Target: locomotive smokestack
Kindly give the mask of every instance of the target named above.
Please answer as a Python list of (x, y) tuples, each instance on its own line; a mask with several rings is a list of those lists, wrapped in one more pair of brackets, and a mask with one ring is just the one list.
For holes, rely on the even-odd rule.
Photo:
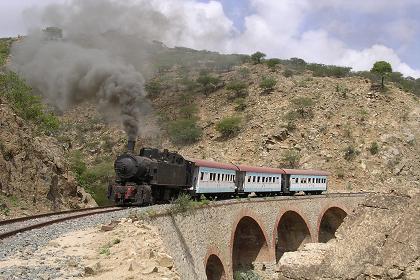
[(133, 139), (129, 139), (127, 145), (127, 152), (132, 153), (134, 153), (134, 150), (136, 141)]

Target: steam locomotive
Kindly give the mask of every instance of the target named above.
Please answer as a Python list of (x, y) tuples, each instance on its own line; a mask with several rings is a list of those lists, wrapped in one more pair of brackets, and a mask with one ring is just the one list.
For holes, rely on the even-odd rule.
[(181, 193), (187, 193), (197, 198), (203, 195), (207, 197), (225, 198), (248, 195), (254, 192), (257, 196), (292, 195), (300, 191), (310, 194), (319, 194), (327, 190), (329, 172), (314, 170), (305, 170), (259, 167), (215, 162), (206, 160), (187, 159), (175, 152), (170, 152), (166, 149), (162, 151), (154, 148), (142, 148), (137, 156), (134, 152), (134, 141), (129, 141), (128, 152), (118, 156), (114, 164), (116, 179), (114, 183), (109, 186), (108, 193), (108, 198), (118, 204), (150, 205), (159, 202), (167, 202), (177, 197)]

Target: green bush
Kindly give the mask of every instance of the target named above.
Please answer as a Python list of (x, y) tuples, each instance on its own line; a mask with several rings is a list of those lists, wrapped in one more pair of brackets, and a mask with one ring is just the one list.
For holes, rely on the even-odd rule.
[(201, 128), (198, 127), (195, 119), (178, 119), (180, 120), (172, 121), (169, 125), (169, 135), (173, 143), (180, 144), (188, 144), (193, 143), (199, 140), (201, 136), (202, 132)]
[(288, 150), (283, 153), (282, 160), (284, 166), (283, 167), (291, 168), (295, 168), (299, 167), (300, 159), (301, 158), (300, 153), (299, 151), (292, 150)]
[(10, 102), (11, 106), (16, 113), (25, 120), (32, 121), (46, 133), (51, 134), (59, 129), (59, 119), (51, 113), (46, 111), (40, 97), (31, 94), (31, 88), (25, 84), (23, 80), (18, 77), (18, 75), (12, 72), (9, 72), (5, 74), (0, 74), (0, 96), (5, 98)]
[(106, 190), (109, 182), (114, 174), (113, 161), (112, 159), (103, 159), (98, 163), (88, 167), (84, 161), (83, 154), (79, 151), (75, 151), (70, 154), (70, 169), (74, 172), (78, 185), (84, 188), (87, 192), (91, 194), (95, 201), (100, 205), (106, 205), (110, 203), (106, 196)]
[(201, 86), (202, 92), (206, 95), (207, 95), (217, 90), (220, 83), (220, 79), (218, 78), (205, 73), (203, 73), (197, 78), (196, 82)]
[(251, 270), (239, 270), (234, 272), (234, 280), (262, 280), (261, 276), (258, 275), (255, 271)]
[(190, 79), (185, 77), (181, 80), (181, 84), (184, 86), (186, 91), (188, 92), (192, 92), (196, 91), (196, 90), (199, 85), (196, 81)]
[(247, 105), (245, 98), (239, 98), (235, 99), (235, 106), (236, 104), (235, 109), (237, 111), (244, 111), (246, 109)]
[(196, 105), (194, 104), (190, 104), (185, 106), (184, 106), (180, 108), (180, 113), (183, 119), (193, 119), (195, 118), (198, 111), (198, 109)]
[(379, 144), (376, 142), (372, 142), (370, 148), (369, 146), (369, 150), (372, 155), (376, 155), (379, 151)]
[(238, 70), (238, 74), (239, 78), (243, 80), (247, 80), (249, 78), (250, 74), (250, 69), (247, 67), (240, 67)]
[(221, 133), (223, 137), (228, 137), (232, 136), (236, 134), (240, 131), (241, 127), (242, 120), (241, 117), (235, 116), (230, 116), (232, 117), (227, 117), (220, 121), (216, 126), (216, 130)]
[(347, 94), (349, 91), (349, 89), (345, 86), (340, 84), (336, 84), (336, 89), (335, 89), (337, 93), (340, 93), (343, 98), (347, 98)]
[(173, 203), (171, 208), (170, 211), (175, 214), (178, 213), (183, 213), (191, 211), (194, 207), (194, 202), (189, 194), (181, 193), (178, 197)]
[(313, 64), (307, 64), (305, 68), (312, 71), (314, 76), (319, 77), (335, 77), (340, 78), (348, 76), (352, 68), (348, 67), (342, 67), (333, 65), (329, 65), (319, 64), (311, 63)]
[(312, 114), (314, 102), (311, 98), (304, 97), (300, 97), (292, 100), (293, 107), (295, 108), (297, 113), (303, 118), (308, 117), (310, 117), (314, 114)]
[(292, 77), (294, 75), (294, 71), (290, 70), (291, 69), (287, 69), (283, 72), (283, 76), (288, 77)]
[(265, 61), (266, 65), (272, 70), (275, 70), (276, 66), (280, 64), (280, 59), (274, 58), (270, 59), (269, 59)]
[(263, 91), (263, 93), (271, 93), (274, 89), (277, 83), (277, 81), (275, 78), (271, 77), (264, 77), (260, 83), (260, 87)]
[(10, 48), (10, 47), (12, 40), (8, 38), (2, 38), (4, 39), (0, 39), (0, 66), (4, 65), (8, 56), (9, 56)]
[(234, 93), (235, 98), (247, 96), (247, 84), (244, 82), (239, 80), (235, 80), (230, 82), (226, 85), (226, 89)]
[(157, 97), (161, 92), (163, 88), (161, 82), (157, 80), (151, 80), (145, 84), (145, 89), (149, 96), (152, 97)]
[(346, 149), (345, 147), (344, 154), (344, 158), (349, 161), (353, 160), (360, 152), (357, 149), (350, 145)]

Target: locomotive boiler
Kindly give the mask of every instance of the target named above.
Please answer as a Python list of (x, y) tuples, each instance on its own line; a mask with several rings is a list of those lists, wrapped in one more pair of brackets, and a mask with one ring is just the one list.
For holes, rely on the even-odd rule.
[(166, 149), (162, 151), (154, 148), (142, 148), (137, 156), (134, 152), (135, 141), (129, 141), (127, 152), (117, 157), (114, 164), (116, 179), (114, 184), (110, 185), (108, 193), (108, 197), (113, 200), (118, 204), (130, 204), (149, 205), (158, 202), (166, 202), (177, 197), (179, 193), (186, 190), (191, 187), (192, 169), (193, 163), (185, 159), (176, 152), (170, 152)]

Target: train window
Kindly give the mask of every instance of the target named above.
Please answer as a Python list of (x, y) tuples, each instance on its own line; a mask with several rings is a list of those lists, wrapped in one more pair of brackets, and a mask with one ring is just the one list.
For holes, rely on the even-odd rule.
[(248, 176), (248, 182), (251, 182), (251, 176)]
[(312, 181), (310, 177), (308, 180), (308, 183), (312, 183), (310, 182)]
[(200, 180), (203, 180), (204, 178), (204, 172), (201, 172)]
[(265, 177), (262, 177), (262, 181), (264, 184), (265, 180)]
[(257, 177), (257, 181), (259, 184), (260, 180), (260, 176)]
[(217, 176), (217, 181), (220, 181), (220, 173), (218, 173)]
[(223, 182), (225, 179), (225, 174), (222, 174), (221, 179)]

